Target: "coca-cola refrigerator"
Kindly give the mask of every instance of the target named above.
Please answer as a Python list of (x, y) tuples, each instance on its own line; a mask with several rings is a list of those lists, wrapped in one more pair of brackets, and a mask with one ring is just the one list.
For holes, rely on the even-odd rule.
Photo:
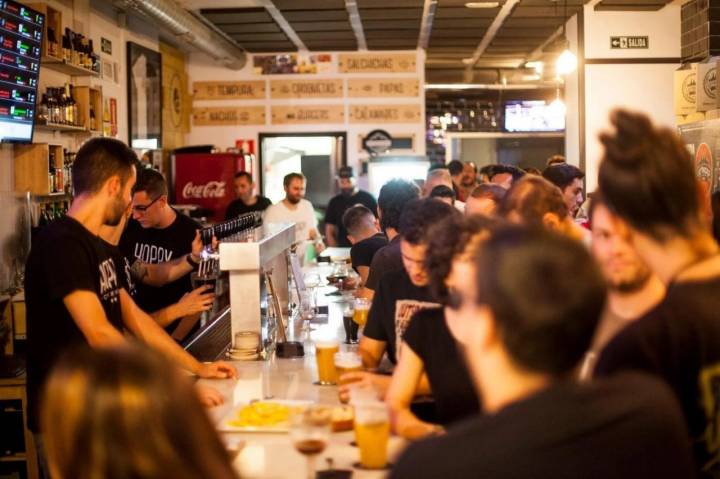
[(249, 171), (252, 175), (252, 158), (248, 155), (229, 153), (179, 153), (174, 155), (172, 164), (175, 198), (174, 203), (180, 205), (196, 205), (211, 212), (208, 218), (214, 222), (224, 220), (226, 208), (234, 198), (233, 181), (235, 173), (241, 171)]

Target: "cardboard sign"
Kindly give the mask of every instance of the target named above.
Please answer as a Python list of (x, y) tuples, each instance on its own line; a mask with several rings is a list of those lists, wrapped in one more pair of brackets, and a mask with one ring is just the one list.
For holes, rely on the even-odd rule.
[(712, 58), (706, 63), (698, 63), (697, 68), (697, 111), (704, 112), (718, 108), (717, 83), (717, 58)]
[(368, 53), (339, 54), (338, 68), (341, 73), (409, 73), (416, 71), (416, 56), (414, 53), (410, 54), (384, 54), (368, 52)]
[(343, 79), (330, 79), (326, 80), (320, 79), (314, 80), (274, 80), (270, 82), (270, 97), (273, 99), (291, 99), (314, 98), (343, 98)]
[(350, 110), (350, 123), (414, 123), (422, 120), (422, 109), (420, 105), (351, 105)]
[(244, 107), (228, 107), (206, 108), (193, 108), (193, 122), (195, 126), (248, 125), (261, 125), (265, 124), (265, 106), (248, 106)]
[(688, 115), (696, 112), (697, 92), (697, 73), (696, 64), (692, 64), (690, 68), (681, 70), (674, 71), (674, 93), (675, 115)]
[(348, 97), (417, 97), (419, 94), (419, 79), (401, 79), (385, 78), (383, 79), (354, 79), (348, 80)]
[(272, 124), (276, 125), (281, 124), (311, 124), (334, 123), (344, 123), (344, 105), (297, 105), (295, 106), (272, 106)]
[(237, 99), (265, 99), (265, 93), (266, 87), (264, 81), (245, 81), (241, 82), (193, 82), (193, 91), (194, 99), (199, 100), (214, 100)]

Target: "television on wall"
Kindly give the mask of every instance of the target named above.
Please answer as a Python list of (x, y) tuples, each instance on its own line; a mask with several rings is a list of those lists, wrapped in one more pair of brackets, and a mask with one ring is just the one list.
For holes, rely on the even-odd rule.
[(560, 132), (565, 130), (565, 113), (564, 108), (559, 108), (552, 104), (548, 104), (543, 100), (536, 101), (510, 101), (505, 104), (505, 130), (509, 132)]
[(41, 47), (45, 18), (43, 14), (12, 0), (0, 0), (0, 142), (16, 142), (27, 143), (32, 142), (36, 109), (38, 82), (40, 67)]

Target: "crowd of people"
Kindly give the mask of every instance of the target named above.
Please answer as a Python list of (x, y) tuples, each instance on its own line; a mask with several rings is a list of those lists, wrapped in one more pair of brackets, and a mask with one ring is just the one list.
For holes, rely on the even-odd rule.
[[(357, 187), (352, 167), (338, 171), (339, 194), (330, 201), (324, 220), (324, 240), (312, 205), (304, 197), (306, 179), (298, 172), (284, 177), (285, 198), (276, 204), (257, 194), (250, 174), (235, 175), (237, 198), (228, 209), (228, 216), (263, 210), (265, 222), (295, 222), (297, 243), (320, 250), (325, 246), (350, 246), (351, 265), (362, 279), (356, 294), (373, 302), (358, 349), (365, 370), (343, 376), (338, 392), (343, 400), (359, 385), (371, 385), (389, 409), (393, 432), (411, 441), (390, 472), (392, 478), (456, 477), (655, 478), (720, 477), (720, 322), (720, 256), (705, 198), (701, 198), (689, 153), (676, 134), (638, 113), (616, 109), (600, 141), (604, 148), (596, 190), (586, 199), (583, 172), (560, 157), (551, 157), (542, 173), (499, 164), (482, 167), (457, 161), (431, 167), (423, 185), (397, 178), (382, 186), (377, 199)], [(212, 291), (190, 289), (186, 275), (196, 267), (201, 246), (195, 224), (168, 206), (166, 182), (158, 172), (143, 171), (135, 177), (133, 151), (115, 140), (93, 139), (79, 150), (73, 171), (75, 199), (67, 217), (52, 224), (35, 242), (27, 265), (29, 418), (45, 469), (58, 478), (129, 478), (190, 477), (235, 477), (229, 459), (205, 415), (194, 405), (218, 403), (216, 391), (194, 387), (175, 370), (183, 369), (202, 377), (233, 378), (237, 372), (227, 363), (200, 364), (174, 342), (197, 326), (183, 323), (213, 300)], [(111, 442), (142, 435), (141, 452)]]

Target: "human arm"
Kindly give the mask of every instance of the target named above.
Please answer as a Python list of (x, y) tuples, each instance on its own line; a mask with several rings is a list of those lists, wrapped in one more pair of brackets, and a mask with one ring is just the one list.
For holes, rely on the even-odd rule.
[(114, 328), (108, 320), (102, 305), (97, 295), (93, 291), (80, 290), (76, 290), (63, 297), (63, 302), (75, 323), (80, 330), (90, 346), (94, 348), (112, 346), (122, 344), (125, 340), (121, 332)]
[(360, 278), (360, 284), (363, 285), (366, 283), (369, 273), (369, 266), (358, 266), (356, 269)]
[(336, 237), (338, 232), (337, 227), (333, 224), (326, 222), (325, 227), (325, 235), (327, 246), (333, 247), (338, 245), (338, 241)]
[(195, 384), (195, 391), (199, 398), (201, 403), (207, 408), (211, 408), (220, 405), (224, 403), (224, 399), (222, 395), (219, 391), (214, 388), (205, 385)]
[(188, 260), (188, 255), (193, 263), (198, 264), (201, 259), (200, 253), (202, 252), (204, 246), (200, 238), (199, 231), (196, 231), (196, 235), (192, 242), (191, 249), (191, 253), (182, 256), (173, 260), (157, 264), (151, 264), (142, 262), (138, 260), (134, 261), (131, 266), (131, 274), (135, 280), (151, 286), (161, 286), (174, 281), (190, 273), (194, 268)]
[(376, 339), (370, 338), (365, 335), (363, 335), (360, 340), (358, 348), (358, 353), (362, 360), (363, 366), (367, 368), (374, 368), (378, 367), (387, 347), (387, 343)]
[(341, 378), (341, 384), (338, 389), (338, 394), (341, 401), (349, 402), (351, 389), (358, 387), (371, 387), (376, 391), (378, 400), (384, 400), (391, 380), (391, 375), (380, 374), (364, 371), (357, 371), (344, 374)]
[(167, 357), (175, 364), (192, 373), (204, 378), (235, 378), (237, 373), (229, 364), (219, 361), (212, 363), (201, 363), (183, 349), (148, 315), (139, 308), (125, 290), (120, 289), (120, 300), (123, 320), (127, 328), (138, 338)]
[(167, 326), (177, 319), (188, 316), (208, 310), (212, 305), (215, 296), (210, 285), (203, 285), (190, 292), (186, 293), (178, 302), (151, 314), (151, 317), (162, 327)]
[(407, 344), (401, 344), (402, 352), (399, 356), (399, 361), (393, 373), (385, 399), (390, 411), (391, 423), (394, 432), (401, 437), (412, 440), (420, 439), (429, 435), (437, 433), (441, 430), (438, 426), (421, 420), (411, 412), (410, 406), (420, 387), (422, 382), (428, 383), (424, 374), (424, 365), (422, 360)]

